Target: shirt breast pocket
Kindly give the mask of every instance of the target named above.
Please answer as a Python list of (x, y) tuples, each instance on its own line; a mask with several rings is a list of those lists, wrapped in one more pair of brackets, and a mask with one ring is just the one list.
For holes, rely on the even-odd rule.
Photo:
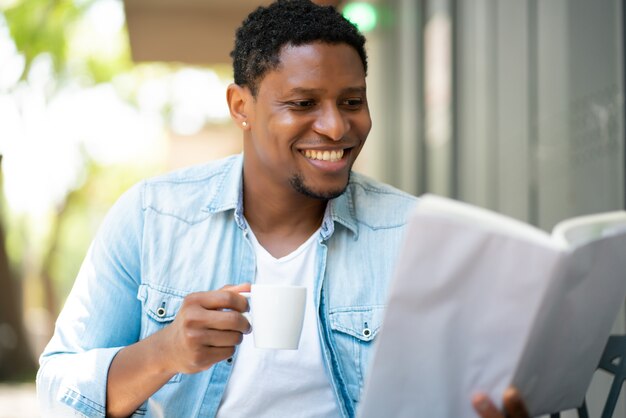
[[(172, 323), (182, 305), (184, 298), (181, 294), (168, 290), (156, 288), (146, 284), (142, 284), (139, 287), (137, 298), (142, 302), (142, 311), (140, 339), (144, 339)], [(174, 376), (168, 383), (178, 382), (182, 378), (180, 373)]]
[(384, 306), (373, 306), (367, 307), (338, 308), (329, 312), (329, 319), (336, 349), (346, 380), (346, 384), (352, 398), (355, 402), (359, 401), (361, 393), (373, 350), (373, 344), (381, 325), (384, 310)]

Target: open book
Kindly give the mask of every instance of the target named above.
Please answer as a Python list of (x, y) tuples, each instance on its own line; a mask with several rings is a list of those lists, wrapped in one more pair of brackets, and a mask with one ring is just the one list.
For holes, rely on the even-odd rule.
[(388, 298), (388, 304), (358, 413), (360, 418), (401, 417), (457, 418), (477, 416), (471, 405), (471, 396), (479, 391), (488, 393), (499, 406), (506, 388), (513, 384), (520, 390), (532, 416), (559, 411), (580, 406), (609, 336), (612, 325), (626, 296), (626, 212), (622, 211), (578, 217), (559, 223), (551, 235), (532, 226), (497, 213), (441, 197), (426, 195), (418, 204), (411, 218)]

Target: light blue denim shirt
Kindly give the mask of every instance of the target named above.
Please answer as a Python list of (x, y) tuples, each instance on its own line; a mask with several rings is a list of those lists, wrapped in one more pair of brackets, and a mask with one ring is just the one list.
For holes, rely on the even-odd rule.
[[(248, 237), (248, 227), (243, 215), (242, 186), (242, 155), (183, 170), (142, 182), (124, 194), (109, 212), (87, 254), (72, 290), (58, 319), (54, 335), (41, 357), (37, 383), (38, 397), (43, 417), (82, 416), (104, 418), (107, 374), (112, 359), (122, 347), (132, 344), (165, 327), (174, 319), (185, 296), (192, 292), (217, 289), (227, 284), (251, 282), (255, 276), (255, 256)], [(318, 239), (319, 250), (314, 295), (318, 313), (318, 328), (325, 362), (343, 417), (354, 417), (372, 350), (372, 345), (381, 324), (388, 284), (403, 236), (405, 221), (417, 198), (354, 173), (345, 193), (328, 204)], [(177, 374), (137, 410), (133, 417), (213, 417), (219, 405), (234, 361), (229, 358), (198, 374)]]

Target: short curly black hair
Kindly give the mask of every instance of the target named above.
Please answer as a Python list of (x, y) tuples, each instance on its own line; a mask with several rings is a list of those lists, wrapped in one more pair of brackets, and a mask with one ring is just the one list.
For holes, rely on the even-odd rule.
[(279, 55), (282, 47), (286, 45), (298, 46), (315, 42), (334, 44), (344, 43), (354, 47), (361, 60), (366, 74), (367, 72), (367, 57), (364, 46), (365, 38), (354, 25), (337, 12), (334, 7), (317, 5), (308, 0), (279, 0), (266, 7), (259, 7), (248, 16), (237, 30), (234, 49), (230, 54), (233, 59), (234, 80), (237, 85), (247, 86), (256, 98), (258, 84), (267, 71), (276, 69), (280, 63)]

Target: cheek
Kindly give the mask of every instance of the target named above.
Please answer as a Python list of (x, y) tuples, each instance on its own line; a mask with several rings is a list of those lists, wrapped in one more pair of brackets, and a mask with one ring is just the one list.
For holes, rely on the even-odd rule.
[(372, 123), (371, 119), (368, 114), (367, 114), (360, 117), (355, 120), (353, 129), (361, 141), (363, 143), (364, 143), (372, 127)]
[(266, 145), (276, 148), (281, 153), (288, 153), (292, 144), (297, 138), (301, 137), (306, 128), (300, 119), (287, 113), (283, 114), (277, 115), (267, 120), (264, 130), (264, 134), (266, 139)]
[(287, 132), (292, 131), (302, 124), (298, 117), (291, 112), (281, 110), (273, 112), (269, 115), (267, 115), (266, 122), (267, 129), (271, 135), (282, 137)]

